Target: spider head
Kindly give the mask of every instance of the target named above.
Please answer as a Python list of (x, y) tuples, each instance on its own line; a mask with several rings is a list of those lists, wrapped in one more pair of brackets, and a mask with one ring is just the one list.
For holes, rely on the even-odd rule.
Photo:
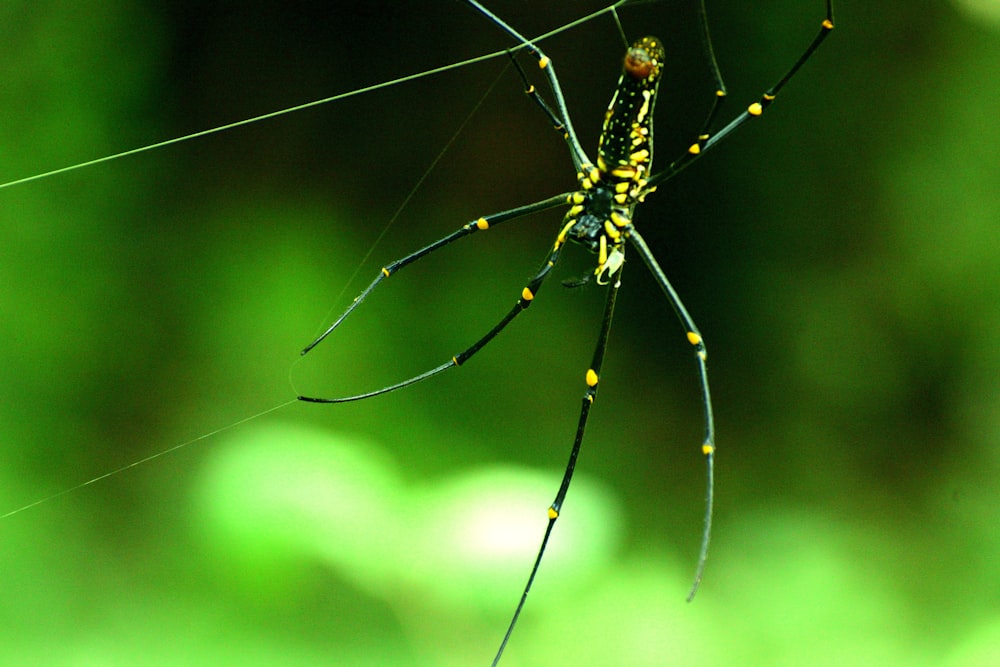
[(646, 36), (636, 41), (626, 53), (624, 61), (624, 72), (635, 80), (644, 82), (647, 86), (655, 86), (660, 76), (665, 56), (661, 41), (651, 36)]

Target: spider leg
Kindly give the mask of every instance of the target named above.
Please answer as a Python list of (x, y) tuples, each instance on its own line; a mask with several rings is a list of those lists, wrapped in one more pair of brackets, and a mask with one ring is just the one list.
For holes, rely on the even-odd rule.
[(528, 83), (523, 71), (517, 67), (526, 85), (526, 92), (542, 109), (557, 130), (562, 132), (568, 147), (576, 170), (581, 171), (582, 167), (590, 162), (577, 137), (569, 114), (565, 99), (552, 62), (539, 47), (485, 7), (476, 0), (465, 0), (467, 4), (484, 16), (518, 42), (517, 49), (524, 48), (536, 59), (539, 67), (545, 74), (555, 101), (555, 110), (551, 109), (538, 95), (533, 86)]
[(663, 291), (685, 329), (688, 342), (695, 348), (704, 413), (705, 431), (701, 449), (706, 460), (707, 472), (706, 476), (707, 484), (703, 524), (703, 531), (694, 580), (687, 599), (690, 601), (698, 590), (707, 558), (711, 532), (714, 498), (714, 465), (715, 445), (714, 420), (707, 373), (707, 350), (702, 336), (678, 295), (642, 237), (633, 227), (628, 234), (629, 239)]
[(571, 483), (587, 424), (591, 407), (596, 397), (600, 372), (604, 357), (612, 321), (616, 297), (621, 284), (621, 276), (623, 265), (621, 265), (611, 279), (598, 340), (590, 366), (585, 375), (585, 383), (587, 387), (584, 394), (575, 438), (559, 489), (553, 502), (548, 509), (548, 521), (540, 547), (520, 599), (492, 664), (495, 667), (499, 662), (524, 606), (541, 562), (554, 526)]
[(476, 232), (486, 230), (501, 223), (540, 211), (566, 204), (570, 193), (564, 193), (530, 204), (483, 217), (470, 222), (446, 236), (382, 268), (377, 276), (339, 317), (320, 335), (301, 351), (301, 355), (307, 354), (335, 330), (375, 289), (381, 282), (406, 266), (459, 239)]
[[(356, 401), (391, 392), (422, 381), (448, 369), (462, 364), (491, 341), (522, 312), (529, 306), (557, 261), (566, 239), (562, 233), (553, 246), (544, 264), (523, 289), (520, 297), (514, 307), (488, 332), (472, 345), (439, 366), (397, 383), (375, 390), (347, 397), (325, 398), (298, 396), (299, 400), (320, 403), (338, 403)], [(480, 218), (467, 224), (443, 238), (384, 267), (372, 282), (328, 329), (302, 351), (303, 355), (309, 352), (332, 332), (370, 295), (381, 282), (406, 266), (455, 241), (477, 231), (485, 230), (494, 225), (540, 211), (567, 204), (569, 197), (576, 193), (565, 193), (535, 203)]]
[(699, 0), (698, 14), (701, 31), (701, 40), (705, 58), (709, 63), (715, 86), (714, 100), (698, 135), (698, 142), (705, 141), (709, 138), (709, 132), (725, 100), (727, 92), (715, 54), (709, 28), (704, 0)]
[(833, 0), (826, 0), (826, 15), (817, 34), (795, 62), (778, 81), (763, 93), (759, 100), (749, 105), (747, 109), (713, 134), (708, 132), (725, 95), (725, 89), (714, 54), (705, 17), (704, 2), (701, 3), (700, 12), (705, 48), (712, 66), (713, 73), (716, 83), (716, 96), (705, 125), (696, 142), (689, 147), (684, 155), (674, 160), (666, 169), (649, 177), (645, 193), (651, 192), (657, 186), (673, 177), (726, 138), (750, 119), (760, 117), (788, 82), (811, 57), (834, 28)]

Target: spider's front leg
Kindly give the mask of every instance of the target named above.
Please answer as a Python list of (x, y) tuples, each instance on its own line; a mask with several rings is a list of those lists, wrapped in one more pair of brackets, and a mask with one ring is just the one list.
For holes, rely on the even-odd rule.
[[(403, 268), (457, 240), (507, 221), (517, 219), (533, 213), (567, 204), (575, 193), (564, 193), (538, 202), (479, 218), (464, 225), (450, 234), (382, 268), (376, 277), (332, 324), (300, 353), (305, 355), (325, 339), (346, 320), (349, 315), (355, 311), (382, 282)], [(518, 302), (490, 331), (471, 346), (441, 365), (402, 381), (379, 389), (347, 397), (325, 398), (298, 396), (299, 400), (321, 403), (338, 403), (360, 400), (386, 393), (414, 384), (462, 363), (483, 347), (505, 328), (515, 317), (529, 305), (557, 260), (562, 243), (557, 241), (543, 266), (523, 290)]]

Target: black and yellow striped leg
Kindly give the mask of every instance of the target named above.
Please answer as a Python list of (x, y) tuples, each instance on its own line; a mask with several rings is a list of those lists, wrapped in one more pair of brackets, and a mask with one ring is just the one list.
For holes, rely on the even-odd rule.
[[(462, 364), (490, 342), (530, 305), (558, 260), (565, 241), (560, 238), (554, 245), (543, 265), (523, 289), (517, 302), (500, 321), (472, 345), (439, 366), (397, 383), (365, 393), (346, 397), (325, 398), (298, 396), (299, 400), (317, 403), (341, 403), (361, 400), (390, 392), (420, 382), (448, 369)], [(488, 228), (480, 225), (491, 219), (492, 223), (501, 222), (535, 211), (566, 203), (567, 194), (559, 197), (509, 211), (472, 222), (445, 238), (384, 268), (380, 274), (326, 333), (306, 349), (303, 354), (313, 347), (340, 323), (382, 280), (401, 268), (440, 247), (474, 231)]]
[(482, 217), (470, 222), (448, 235), (382, 268), (377, 276), (339, 317), (320, 335), (302, 350), (300, 354), (305, 355), (332, 333), (378, 286), (381, 282), (406, 266), (459, 239), (479, 231), (483, 231), (507, 221), (544, 210), (567, 204), (568, 197), (574, 193), (563, 193), (538, 202)]
[(715, 54), (710, 32), (704, 0), (700, 0), (698, 9), (702, 46), (714, 79), (715, 89), (713, 102), (699, 133), (697, 146), (708, 139), (710, 130), (724, 102), (727, 92)]
[[(722, 141), (747, 121), (762, 115), (764, 110), (773, 102), (778, 94), (788, 82), (811, 57), (834, 28), (833, 0), (826, 0), (826, 15), (816, 36), (788, 71), (755, 102), (749, 105), (747, 109), (712, 135), (708, 128), (704, 129), (695, 143), (690, 146), (685, 154), (671, 163), (664, 171), (656, 173), (649, 178), (647, 191), (668, 180), (681, 171)], [(713, 118), (721, 101), (718, 96), (718, 90), (723, 92), (721, 75), (715, 62), (713, 53), (711, 57), (718, 87), (717, 98), (709, 117), (709, 124)], [(707, 25), (704, 21), (704, 4), (701, 8), (705, 40), (709, 38)], [(711, 43), (709, 39), (707, 47), (711, 55)]]
[(522, 81), (524, 88), (524, 92), (536, 105), (548, 119), (553, 128), (565, 139), (569, 138), (563, 121), (541, 96), (535, 86), (531, 83), (523, 69), (513, 53), (511, 52), (510, 57)]
[(688, 342), (694, 347), (703, 402), (705, 431), (702, 446), (702, 452), (705, 457), (707, 469), (706, 480), (707, 485), (701, 545), (693, 583), (687, 599), (690, 601), (696, 593), (702, 577), (710, 542), (714, 500), (714, 468), (715, 440), (713, 412), (707, 373), (707, 350), (703, 339), (697, 327), (677, 294), (640, 234), (633, 229), (629, 230), (628, 237), (662, 289), (685, 329)]
[(578, 172), (584, 164), (590, 163), (576, 135), (555, 70), (549, 58), (532, 42), (476, 0), (465, 0), (466, 3), (488, 19), (518, 42), (518, 48), (524, 47), (536, 60), (540, 69), (544, 72), (555, 101), (555, 110), (553, 110), (531, 91), (529, 95), (539, 103), (555, 126), (562, 130), (574, 163), (574, 167)]
[(617, 294), (621, 284), (621, 275), (623, 266), (620, 266), (610, 281), (603, 318), (598, 340), (590, 366), (585, 375), (586, 390), (584, 394), (576, 433), (573, 445), (558, 492), (548, 511), (548, 521), (539, 550), (523, 592), (492, 664), (495, 667), (499, 662), (525, 604), (532, 585), (537, 573), (554, 526), (558, 518), (572, 480), (585, 432), (591, 407), (596, 397), (601, 369), (607, 345)]

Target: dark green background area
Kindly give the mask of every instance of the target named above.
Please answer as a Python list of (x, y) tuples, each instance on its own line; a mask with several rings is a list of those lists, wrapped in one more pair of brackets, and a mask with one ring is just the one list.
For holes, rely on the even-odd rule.
[[(488, 665), (524, 583), (571, 443), (604, 293), (596, 286), (567, 291), (557, 281), (584, 273), (592, 259), (576, 248), (530, 310), (466, 366), (404, 391), (356, 404), (329, 406), (294, 403), (296, 393), (340, 395), (377, 388), (439, 364), (475, 340), (509, 308), (552, 244), (560, 212), (538, 215), (471, 238), (395, 276), (338, 332), (304, 359), (297, 354), (390, 261), (476, 217), (570, 189), (575, 182), (566, 149), (500, 58), (237, 129), (0, 190), (0, 515), (151, 456), (153, 460), (0, 519), (0, 663), (28, 665)], [(648, 199), (637, 223), (707, 338), (718, 433), (716, 525), (705, 580), (694, 603), (684, 602), (697, 554), (704, 489), (696, 370), (681, 328), (640, 261), (629, 261), (601, 384), (573, 488), (504, 665), (992, 665), (1000, 662), (1000, 398), (1000, 216), (996, 68), (1000, 58), (1000, 17), (976, 14), (974, 2), (840, 1), (835, 32), (768, 112)], [(0, 183), (404, 76), (510, 46), (502, 33), (459, 3), (78, 3), (38, 0), (0, 5)], [(771, 85), (812, 38), (823, 15), (822, 0), (708, 4), (718, 58), (730, 89), (727, 119)], [(656, 117), (656, 159), (661, 166), (689, 144), (711, 102), (711, 79), (698, 43), (694, 3), (641, 4), (620, 12), (626, 35), (655, 34), (669, 46)], [(547, 41), (583, 144), (591, 152), (619, 69), (623, 46), (606, 16)], [(505, 1), (489, 6), (527, 34), (538, 34), (601, 7), (599, 3)]]

